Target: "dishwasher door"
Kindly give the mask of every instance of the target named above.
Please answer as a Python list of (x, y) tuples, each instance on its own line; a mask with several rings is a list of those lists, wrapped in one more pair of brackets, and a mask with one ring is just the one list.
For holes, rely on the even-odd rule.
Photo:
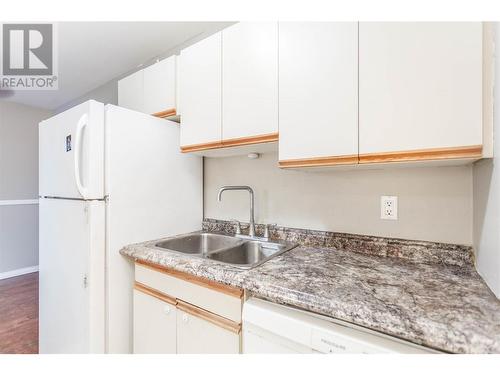
[(288, 354), (313, 353), (312, 349), (291, 340), (284, 338), (259, 327), (251, 323), (243, 321), (243, 354)]
[(243, 309), (243, 353), (328, 353), (332, 354), (353, 353), (427, 353), (435, 352), (427, 348), (343, 322), (339, 322), (319, 315), (280, 305), (250, 297), (245, 303)]

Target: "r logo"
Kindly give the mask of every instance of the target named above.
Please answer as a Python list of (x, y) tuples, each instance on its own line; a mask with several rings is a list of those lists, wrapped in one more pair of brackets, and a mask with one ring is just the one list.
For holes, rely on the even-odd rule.
[(3, 24), (3, 76), (25, 76), (29, 75), (44, 76), (53, 74), (53, 24)]

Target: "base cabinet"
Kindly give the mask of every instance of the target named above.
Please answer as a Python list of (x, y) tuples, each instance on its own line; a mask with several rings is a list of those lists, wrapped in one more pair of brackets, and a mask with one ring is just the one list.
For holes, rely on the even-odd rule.
[(208, 321), (183, 311), (178, 311), (177, 316), (177, 353), (182, 354), (216, 354), (220, 353), (229, 354), (236, 354), (240, 353), (240, 335), (218, 326)]
[(133, 335), (134, 354), (237, 354), (241, 352), (241, 315), (243, 291), (239, 289), (230, 287), (175, 271), (137, 263), (135, 269)]
[(133, 331), (134, 337), (134, 353), (141, 354), (175, 354), (177, 350), (176, 336), (177, 328), (177, 317), (178, 313), (176, 307), (157, 298), (134, 289), (134, 327)]

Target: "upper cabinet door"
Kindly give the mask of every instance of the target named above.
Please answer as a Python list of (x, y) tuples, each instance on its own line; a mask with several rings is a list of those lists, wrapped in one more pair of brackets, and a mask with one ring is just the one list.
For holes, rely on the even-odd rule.
[(279, 156), (281, 167), (316, 166), (357, 163), (358, 151), (357, 97), (358, 83), (358, 23), (347, 23), (293, 22), (279, 24)]
[(122, 79), (118, 83), (118, 106), (141, 112), (144, 112), (144, 71), (140, 70)]
[(442, 23), (360, 23), (359, 36), (359, 142), (360, 162), (389, 161), (481, 156), (482, 134), (482, 23)]
[(278, 26), (276, 22), (243, 22), (234, 25), (222, 31), (223, 47), (223, 77), (222, 82), (223, 104), (222, 108), (223, 140), (252, 137), (273, 134), (275, 141), (278, 130)]
[(176, 56), (172, 56), (152, 65), (144, 69), (144, 112), (150, 114), (155, 114), (176, 108)]
[(180, 56), (179, 79), (180, 89), (179, 93), (182, 106), (182, 122), (180, 128), (180, 144), (184, 151), (191, 150), (188, 146), (203, 147), (209, 144), (220, 144), (221, 136), (222, 76), (222, 36), (219, 32), (183, 50)]

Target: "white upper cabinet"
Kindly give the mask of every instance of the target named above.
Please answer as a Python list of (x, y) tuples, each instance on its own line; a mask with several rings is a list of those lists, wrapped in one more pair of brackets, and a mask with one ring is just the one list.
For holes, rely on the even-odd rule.
[[(444, 23), (359, 23), (359, 142), (360, 162), (388, 161), (462, 157), (476, 155), (481, 157), (482, 130), (482, 23), (462, 23), (448, 22)], [(381, 158), (376, 155), (387, 154)]]
[(278, 24), (274, 22), (242, 22), (222, 30), (222, 102), (222, 132), (223, 140), (226, 140), (274, 134), (278, 132)]
[(176, 66), (177, 56), (171, 56), (132, 74), (124, 78), (118, 82), (118, 105), (122, 107), (149, 114), (155, 114), (163, 118), (162, 112), (171, 112), (176, 109), (176, 105), (177, 85), (176, 81), (177, 73)]
[(189, 151), (193, 148), (186, 148), (186, 146), (196, 146), (210, 144), (217, 144), (221, 142), (222, 122), (222, 115), (221, 111), (222, 103), (222, 36), (219, 32), (183, 50), (180, 56), (179, 79), (180, 88), (179, 92), (182, 109), (182, 116), (180, 130), (180, 144), (184, 151)]
[(182, 107), (181, 146), (182, 152), (195, 152), (208, 156), (220, 156), (251, 152), (274, 151), (279, 137), (279, 165), (284, 168), (325, 166), (343, 164), (452, 159), (474, 160), (492, 155), (491, 116), (491, 76), (487, 68), (491, 63), (491, 44), (481, 23), (406, 23), (292, 22), (288, 23), (244, 22), (236, 24), (181, 51), (178, 70), (179, 101)]
[(358, 147), (357, 91), (358, 87), (358, 23), (326, 22), (291, 22), (279, 24), (279, 158), (281, 167), (314, 166), (357, 163)]
[(118, 106), (141, 112), (144, 112), (144, 74), (143, 69), (122, 79), (118, 83)]
[(150, 114), (154, 114), (175, 109), (176, 107), (176, 56), (172, 56), (152, 65), (144, 69), (144, 112)]

